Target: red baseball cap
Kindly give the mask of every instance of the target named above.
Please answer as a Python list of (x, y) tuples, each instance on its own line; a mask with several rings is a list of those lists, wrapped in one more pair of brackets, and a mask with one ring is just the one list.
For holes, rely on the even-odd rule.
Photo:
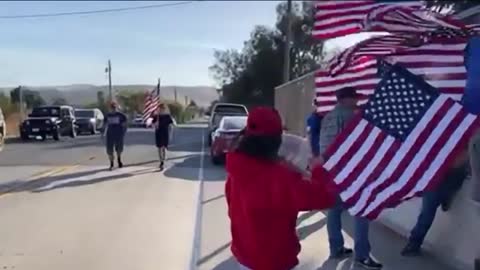
[(282, 121), (280, 115), (277, 110), (271, 107), (267, 107), (261, 106), (262, 107), (257, 107), (250, 111), (248, 116), (246, 129), (245, 131), (247, 135), (260, 136), (271, 136), (282, 135), (283, 131)]

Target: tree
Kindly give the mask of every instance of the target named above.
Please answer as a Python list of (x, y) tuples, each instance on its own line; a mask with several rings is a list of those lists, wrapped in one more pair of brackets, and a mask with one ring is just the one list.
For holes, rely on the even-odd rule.
[(105, 95), (103, 91), (97, 91), (97, 104), (95, 108), (97, 108), (101, 110), (104, 114), (108, 111), (107, 105), (105, 99)]
[(68, 103), (66, 99), (62, 97), (57, 97), (53, 100), (52, 105), (67, 105)]
[[(216, 51), (214, 54), (215, 62), (210, 68), (214, 78), (221, 86), (222, 100), (250, 105), (257, 104), (264, 104), (273, 105), (274, 99), (274, 88), (282, 83), (283, 67), (283, 58), (286, 36), (286, 4), (282, 3), (277, 6), (277, 22), (275, 28), (264, 26), (255, 26), (248, 40), (244, 42), (244, 47), (241, 51), (235, 50)], [(291, 61), (291, 79), (296, 78), (314, 70), (318, 67), (322, 57), (323, 44), (314, 39), (311, 34), (315, 12), (312, 1), (305, 1), (300, 3), (294, 1), (292, 11), (292, 44), (290, 53)]]
[[(27, 108), (31, 108), (41, 106), (46, 104), (45, 100), (40, 96), (39, 92), (30, 90), (22, 87), (23, 101), (26, 104)], [(10, 99), (13, 104), (18, 104), (20, 101), (20, 86), (10, 91)]]
[(194, 100), (190, 100), (190, 101), (187, 107), (193, 108), (197, 108), (198, 107), (195, 101)]

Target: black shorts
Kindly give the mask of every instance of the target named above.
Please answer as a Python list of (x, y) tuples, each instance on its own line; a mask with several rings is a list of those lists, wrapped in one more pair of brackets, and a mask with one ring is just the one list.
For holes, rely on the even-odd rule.
[(108, 155), (113, 155), (114, 151), (118, 154), (123, 152), (124, 144), (124, 140), (123, 136), (115, 136), (110, 137), (107, 137), (106, 142), (106, 150)]
[(168, 130), (156, 130), (155, 135), (155, 142), (157, 147), (168, 147), (169, 143), (169, 134)]

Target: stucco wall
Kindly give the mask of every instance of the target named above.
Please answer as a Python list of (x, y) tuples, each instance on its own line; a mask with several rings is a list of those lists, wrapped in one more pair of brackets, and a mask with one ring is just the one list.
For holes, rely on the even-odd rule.
[(275, 106), (282, 116), (285, 125), (290, 133), (301, 136), (306, 136), (306, 119), (313, 109), (312, 103), (313, 103), (315, 85), (314, 84), (314, 74), (313, 72), (275, 88)]

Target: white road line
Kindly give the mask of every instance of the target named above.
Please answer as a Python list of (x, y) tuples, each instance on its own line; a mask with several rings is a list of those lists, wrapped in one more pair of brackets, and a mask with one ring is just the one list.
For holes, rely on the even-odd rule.
[(196, 210), (194, 222), (194, 228), (193, 235), (192, 248), (190, 256), (189, 270), (194, 270), (198, 269), (197, 264), (200, 254), (201, 242), (202, 208), (201, 201), (202, 203), (203, 193), (204, 169), (205, 147), (205, 133), (203, 130), (202, 135), (202, 143), (200, 161), (199, 167), (198, 178), (199, 183), (197, 187), (197, 192), (196, 205), (195, 203)]

